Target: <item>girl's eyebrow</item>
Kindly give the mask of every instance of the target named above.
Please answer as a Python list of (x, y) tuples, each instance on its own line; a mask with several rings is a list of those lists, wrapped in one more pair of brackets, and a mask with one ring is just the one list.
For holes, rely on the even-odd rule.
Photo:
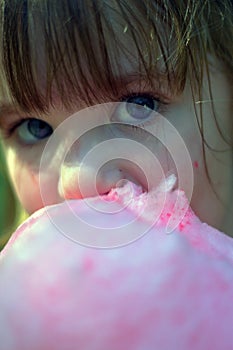
[(0, 106), (0, 128), (4, 123), (4, 119), (11, 115), (15, 114), (19, 114), (18, 113), (17, 109), (11, 104), (9, 103), (1, 103)]
[(11, 103), (7, 103), (3, 102), (5, 103), (0, 103), (0, 129), (3, 129), (8, 123), (7, 119), (10, 117), (22, 115), (22, 114), (27, 115), (27, 118), (31, 118), (33, 117), (27, 114), (28, 113), (23, 113), (23, 111), (16, 107)]
[(18, 107), (16, 106), (12, 103), (5, 102), (1, 103), (0, 101), (0, 121), (1, 123), (1, 119), (10, 115), (23, 115), (21, 114), (27, 115), (27, 118), (30, 118), (30, 114), (28, 112), (24, 111)]
[(19, 113), (19, 111), (13, 104), (9, 103), (0, 103), (0, 119), (1, 121), (1, 117), (5, 115), (14, 114)]
[(0, 105), (0, 130), (4, 130), (6, 127), (8, 122), (7, 121), (8, 118), (12, 115), (17, 113), (18, 112), (14, 111), (13, 107), (14, 106)]
[(5, 119), (10, 116), (13, 115), (19, 114), (19, 110), (16, 108), (15, 108), (13, 104), (9, 103), (1, 103), (0, 106), (0, 128), (4, 123)]

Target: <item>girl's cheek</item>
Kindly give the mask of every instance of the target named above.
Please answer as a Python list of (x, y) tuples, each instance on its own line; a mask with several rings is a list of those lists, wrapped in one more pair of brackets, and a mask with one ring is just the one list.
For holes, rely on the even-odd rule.
[(57, 187), (57, 182), (55, 174), (51, 173), (49, 177), (46, 178), (46, 188), (48, 195), (46, 199), (46, 203), (45, 204), (41, 194), (40, 183), (39, 168), (34, 165), (32, 165), (28, 162), (20, 160), (15, 153), (11, 152), (7, 152), (7, 160), (9, 172), (11, 179), (17, 195), (24, 209), (30, 214), (43, 207), (48, 204), (53, 204), (58, 202)]
[(31, 172), (25, 167), (16, 166), (14, 170), (10, 168), (10, 175), (16, 192), (20, 202), (26, 211), (30, 214), (42, 207), (43, 203), (40, 194), (39, 184), (39, 180), (35, 173)]

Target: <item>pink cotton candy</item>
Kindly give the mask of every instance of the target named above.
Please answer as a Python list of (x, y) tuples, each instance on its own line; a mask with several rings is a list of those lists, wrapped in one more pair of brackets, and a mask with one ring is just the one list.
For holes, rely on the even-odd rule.
[[(233, 239), (199, 221), (190, 208), (183, 213), (187, 203), (184, 193), (176, 191), (168, 191), (161, 211), (155, 223), (153, 217), (158, 215), (158, 204), (163, 196), (163, 190), (150, 194), (142, 193), (141, 189), (128, 182), (123, 188), (113, 189), (107, 197), (91, 199), (87, 206), (83, 200), (65, 203), (40, 210), (25, 222), (15, 233), (0, 257), (0, 350), (174, 350), (233, 350)], [(130, 230), (147, 231), (138, 238), (129, 234), (130, 243), (117, 248), (103, 249), (87, 247), (77, 240), (84, 238), (78, 232), (82, 224), (76, 227), (77, 234), (68, 235), (54, 225), (68, 219), (68, 213), (72, 210), (84, 220), (100, 225), (96, 232), (105, 234), (118, 225), (120, 227), (129, 224)], [(176, 220), (176, 216), (182, 219), (171, 234), (166, 233), (169, 220)], [(112, 206), (116, 213), (103, 212)], [(177, 196), (180, 204), (175, 207)]]

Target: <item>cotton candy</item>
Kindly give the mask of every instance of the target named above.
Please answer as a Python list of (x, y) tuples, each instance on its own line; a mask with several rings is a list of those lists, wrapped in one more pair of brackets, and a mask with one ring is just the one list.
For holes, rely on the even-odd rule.
[[(91, 199), (70, 201), (54, 206), (47, 207), (35, 213), (16, 231), (0, 256), (0, 350), (166, 350), (233, 350), (233, 239), (200, 221), (187, 205), (187, 200), (183, 191), (158, 191), (151, 194), (144, 193), (136, 186), (128, 182), (124, 187), (112, 190), (107, 196)], [(178, 219), (180, 220), (173, 231), (169, 232), (168, 227)], [(158, 206), (166, 193), (162, 209)], [(69, 227), (75, 226), (75, 230), (69, 232)], [(118, 240), (117, 229), (122, 236)], [(178, 206), (174, 205), (178, 197)]]

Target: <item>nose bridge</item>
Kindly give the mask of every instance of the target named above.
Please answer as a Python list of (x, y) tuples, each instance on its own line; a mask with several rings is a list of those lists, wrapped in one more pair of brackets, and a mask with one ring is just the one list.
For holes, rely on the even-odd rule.
[(97, 127), (88, 131), (82, 135), (76, 140), (73, 143), (68, 150), (64, 159), (62, 166), (67, 167), (75, 167), (79, 165), (82, 161), (89, 151), (93, 150), (95, 146), (99, 144), (104, 141), (108, 140), (112, 137), (108, 134), (107, 127), (104, 125)]
[[(114, 185), (122, 176), (117, 164), (113, 166), (105, 167), (101, 174), (98, 173), (99, 170), (97, 165), (98, 161), (97, 157), (101, 157), (101, 154), (95, 150), (95, 146), (99, 145), (100, 143), (111, 139), (112, 137), (107, 126), (105, 125), (101, 125), (90, 130), (74, 141), (67, 153), (61, 166), (59, 185), (59, 192), (62, 197), (69, 198), (80, 198), (92, 196), (108, 192), (108, 189)], [(93, 155), (88, 160), (88, 153), (93, 151)], [(112, 152), (109, 148), (107, 151)]]

